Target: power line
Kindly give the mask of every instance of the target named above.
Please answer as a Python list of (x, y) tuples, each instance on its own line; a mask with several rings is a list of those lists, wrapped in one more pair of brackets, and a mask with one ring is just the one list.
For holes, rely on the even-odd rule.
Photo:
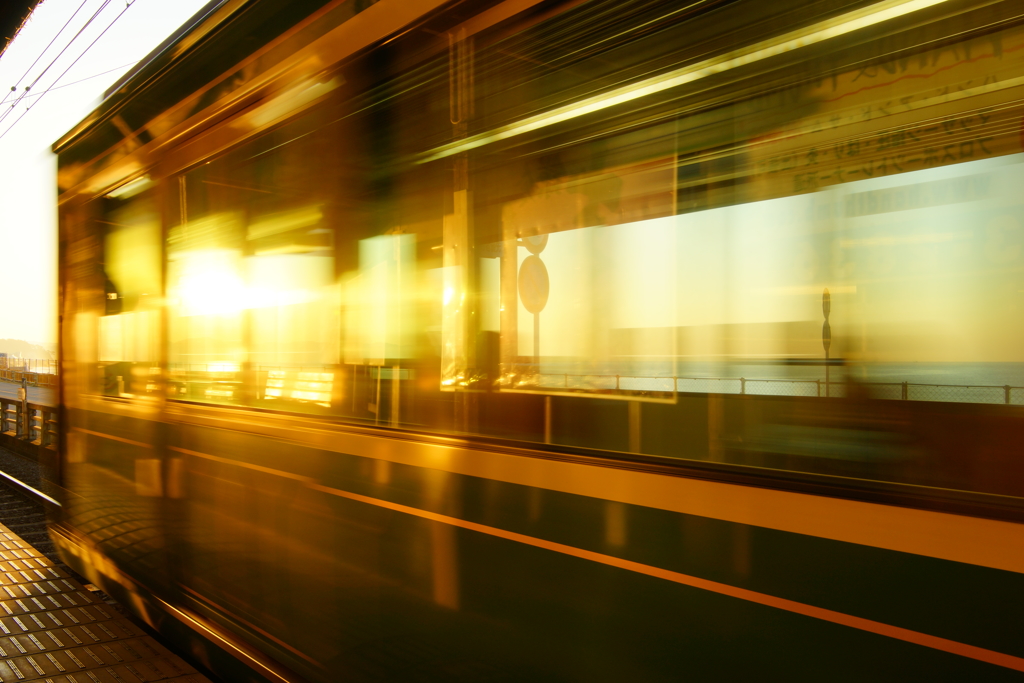
[(58, 54), (32, 82), (30, 85), (25, 87), (21, 94), (9, 108), (0, 114), (0, 122), (2, 122), (9, 114), (22, 100), (32, 87), (34, 87), (42, 77), (46, 73), (85, 30), (94, 21), (112, 0), (105, 0), (101, 5), (71, 39)]
[[(98, 16), (104, 10), (111, 0), (104, 0), (100, 7), (96, 10), (90, 18), (61, 51), (33, 81), (30, 85), (26, 87), (26, 91), (35, 86), (43, 76), (73, 43)], [(90, 49), (87, 46), (86, 50)], [(125, 9), (130, 5), (129, 3)], [(123, 15), (124, 10), (121, 11)]]
[(58, 32), (57, 32), (44, 49), (36, 58), (7, 94), (0, 101), (0, 105), (7, 101), (10, 92), (15, 92), (23, 80), (27, 77), (29, 73), (50, 48), (57, 39), (83, 7), (87, 4), (88, 0), (83, 0), (79, 6)]
[[(126, 6), (108, 25), (79, 55), (53, 82), (48, 90), (52, 90), (60, 80), (96, 43), (121, 17), (131, 6), (133, 1), (126, 1)], [(46, 93), (42, 92), (39, 96), (33, 103), (28, 106), (16, 120), (9, 125), (7, 129), (0, 133), (0, 140), (35, 106), (36, 106)], [(111, 0), (106, 0), (100, 10), (108, 4)], [(38, 78), (32, 83), (38, 82)], [(22, 98), (19, 98), (19, 103)], [(1, 122), (3, 117), (0, 117)], [(18, 103), (16, 102), (12, 107)], [(78, 34), (75, 35), (76, 39)], [(49, 65), (52, 66), (53, 62)]]
[(64, 88), (84, 82), (107, 74), (117, 72), (138, 63), (136, 62), (131, 62), (93, 75), (72, 82), (57, 86), (52, 86), (45, 90), (28, 94), (24, 99), (27, 99), (40, 96), (53, 90)]

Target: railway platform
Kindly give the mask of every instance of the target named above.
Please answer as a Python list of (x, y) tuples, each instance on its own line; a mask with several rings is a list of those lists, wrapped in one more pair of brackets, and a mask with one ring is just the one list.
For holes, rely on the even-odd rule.
[[(41, 508), (13, 484), (0, 481), (0, 683), (39, 681), (49, 683), (210, 683), (209, 679), (166, 648), (90, 586), (85, 585), (54, 557), (45, 528), (45, 516)], [(21, 460), (17, 455), (0, 449), (0, 468), (9, 470)], [(32, 478), (30, 471), (15, 471), (17, 479)]]

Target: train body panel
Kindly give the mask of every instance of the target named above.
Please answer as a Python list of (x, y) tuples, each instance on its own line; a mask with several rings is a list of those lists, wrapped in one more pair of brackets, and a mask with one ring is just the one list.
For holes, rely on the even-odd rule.
[[(369, 680), (418, 676), (439, 680), (484, 677), (513, 680), (615, 680), (631, 674), (645, 680), (671, 680), (682, 670), (699, 677), (755, 675), (766, 670), (784, 670), (788, 678), (879, 676), (896, 680), (918, 670), (943, 680), (998, 675), (998, 667), (964, 659), (956, 649), (969, 647), (1024, 658), (1013, 632), (1018, 572), (816, 536), (819, 527), (835, 534), (858, 515), (862, 539), (909, 548), (928, 532), (956, 535), (948, 515), (711, 482), (695, 505), (693, 480), (646, 472), (627, 477), (565, 475), (565, 468), (592, 470), (594, 466), (456, 446), (359, 435), (365, 450), (387, 452), (387, 460), (337, 450), (352, 435), (317, 432), (285, 440), (209, 426), (177, 425), (167, 451), (182, 461), (186, 489), (167, 503), (169, 525), (145, 528), (146, 509), (110, 517), (126, 500), (104, 476), (68, 481), (73, 490), (101, 489), (104, 495), (78, 509), (69, 502), (67, 522), (98, 540), (97, 549), (140, 584), (174, 592), (188, 609), (258, 639), (291, 668), (313, 679), (331, 677), (309, 662)], [(963, 535), (1012, 546), (1019, 543), (1017, 524), (967, 518)], [(762, 519), (749, 525), (640, 503), (646, 494), (661, 503), (674, 491), (679, 507), (708, 511), (724, 505)], [(457, 460), (472, 460), (475, 471), (516, 471), (543, 487), (460, 473)], [(786, 506), (805, 519), (805, 533), (770, 528)], [(973, 539), (945, 537), (932, 540), (945, 553), (960, 539), (965, 560)], [(744, 656), (733, 658), (721, 650), (723, 639)], [(855, 664), (844, 660), (852, 646), (863, 651)], [(945, 647), (921, 647), (928, 638), (946, 639)], [(796, 656), (794, 646), (813, 647), (814, 656)], [(308, 444), (326, 439), (337, 445), (328, 451)], [(106, 518), (89, 526), (99, 504)], [(908, 524), (900, 515), (924, 517)], [(101, 568), (96, 580), (111, 583)]]

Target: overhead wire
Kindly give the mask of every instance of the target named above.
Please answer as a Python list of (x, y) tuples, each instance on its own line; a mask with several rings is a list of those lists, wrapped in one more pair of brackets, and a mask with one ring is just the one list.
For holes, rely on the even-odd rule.
[(38, 83), (46, 73), (75, 41), (85, 30), (100, 14), (109, 4), (112, 0), (105, 0), (100, 6), (65, 46), (61, 51), (33, 81), (25, 90), (28, 91)]
[(54, 86), (38, 92), (33, 92), (26, 95), (25, 99), (38, 97), (51, 91), (71, 86), (108, 74), (120, 71), (137, 63), (138, 62), (131, 62), (119, 66), (72, 82)]
[[(57, 84), (63, 76), (67, 74), (69, 70), (75, 66), (78, 62), (96, 43), (124, 14), (132, 5), (135, 0), (126, 0), (126, 6), (113, 19), (74, 60), (51, 84), (50, 88), (40, 94), (38, 98), (28, 106), (25, 109), (0, 135), (0, 140), (33, 108), (41, 101), (46, 92), (55, 89)], [(98, 12), (108, 5), (110, 0), (105, 1)], [(0, 114), (0, 122), (4, 117)], [(33, 84), (38, 81), (38, 77)], [(53, 62), (47, 67), (52, 66)], [(22, 98), (17, 101), (20, 102)]]
[(28, 93), (60, 58), (85, 30), (99, 15), (109, 4), (112, 0), (104, 0), (100, 6), (62, 49), (34, 80), (24, 89), (16, 100), (5, 110), (0, 115), (0, 123), (12, 112)]

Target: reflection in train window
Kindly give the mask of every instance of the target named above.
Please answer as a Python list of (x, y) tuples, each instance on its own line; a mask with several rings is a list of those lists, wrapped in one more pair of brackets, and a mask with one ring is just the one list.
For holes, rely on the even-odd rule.
[(331, 216), (329, 177), (299, 160), (313, 145), (325, 143), (322, 134), (298, 143), (279, 144), (295, 131), (286, 129), (177, 177), (175, 202), (168, 212), (177, 217), (167, 235), (169, 322), (169, 396), (176, 398), (216, 403), (270, 406), (290, 410), (329, 408), (333, 401), (339, 350), (339, 306), (334, 253), (335, 236)]
[[(1019, 313), (1024, 271), (1019, 73), (1024, 63), (1024, 30), (965, 12), (979, 32), (950, 38), (943, 22), (863, 24), (857, 41), (821, 39), (853, 16), (832, 2), (780, 13), (752, 2), (730, 11), (661, 16), (656, 4), (597, 1), (540, 19), (523, 17), (450, 40), (416, 30), (237, 116), (230, 129), (246, 131), (233, 148), (212, 144), (162, 182), (160, 212), (142, 195), (107, 199), (104, 269), (113, 297), (98, 326), (104, 394), (143, 394), (157, 328), (143, 299), (160, 284), (151, 247), (159, 214), (166, 253), (166, 393), (171, 399), (313, 414), (365, 425), (499, 438), (630, 453), (995, 491), (1005, 486), (994, 467), (970, 481), (936, 470), (917, 402), (1024, 405), (1024, 318)], [(793, 30), (818, 32), (818, 43), (788, 44)], [(608, 22), (609, 8), (622, 6), (622, 22)]]
[(103, 237), (102, 273), (104, 280), (104, 313), (97, 320), (98, 354), (97, 359), (100, 370), (100, 393), (110, 396), (131, 398), (159, 392), (159, 333), (161, 281), (160, 220), (151, 189), (153, 184), (147, 177), (141, 177), (111, 192), (102, 200), (103, 214), (95, 219)]
[[(1018, 399), (1002, 385), (1024, 385), (1024, 377), (998, 376), (979, 362), (1011, 358), (1020, 331), (984, 302), (1009, 286), (1019, 229), (1013, 212), (1019, 140), (999, 132), (990, 89), (961, 105), (930, 97), (934, 85), (971, 81), (977, 66), (940, 47), (866, 71), (855, 64), (865, 47), (832, 53), (829, 79), (797, 60), (782, 60), (774, 76), (780, 89), (740, 99), (760, 71), (756, 60), (708, 83), (706, 93), (653, 96), (650, 110), (617, 109), (598, 98), (585, 120), (573, 113), (515, 128), (539, 102), (552, 111), (572, 103), (581, 75), (618, 93), (611, 73), (688, 70), (673, 41), (641, 38), (591, 57), (567, 59), (573, 48), (540, 39), (553, 25), (472, 38), (418, 58), (421, 37), (411, 36), (384, 51), (391, 59), (422, 58), (421, 71), (392, 72), (387, 59), (357, 60), (329, 82), (345, 85), (300, 119), (178, 177), (177, 223), (168, 233), (168, 294), (174, 306), (170, 330), (170, 395), (184, 399), (336, 414), (377, 424), (504, 434), (498, 413), (473, 405), (509, 401), (514, 393), (676, 404), (680, 393), (820, 396), (914, 394), (914, 398)], [(971, 43), (971, 53), (997, 61), (999, 72), (1015, 69), (1020, 30), (1010, 29)], [(879, 87), (898, 77), (915, 105), (897, 113), (885, 107)], [(693, 19), (710, 37), (729, 31), (720, 14)], [(557, 440), (557, 430), (535, 423), (507, 431)], [(598, 45), (608, 28), (595, 13), (592, 38)], [(664, 30), (693, 36), (694, 26), (684, 22)], [(936, 152), (955, 133), (955, 154)], [(922, 122), (937, 116), (947, 122), (934, 128)], [(646, 450), (640, 436), (621, 441)], [(716, 452), (714, 443), (688, 455)], [(607, 446), (598, 435), (586, 445)]]

